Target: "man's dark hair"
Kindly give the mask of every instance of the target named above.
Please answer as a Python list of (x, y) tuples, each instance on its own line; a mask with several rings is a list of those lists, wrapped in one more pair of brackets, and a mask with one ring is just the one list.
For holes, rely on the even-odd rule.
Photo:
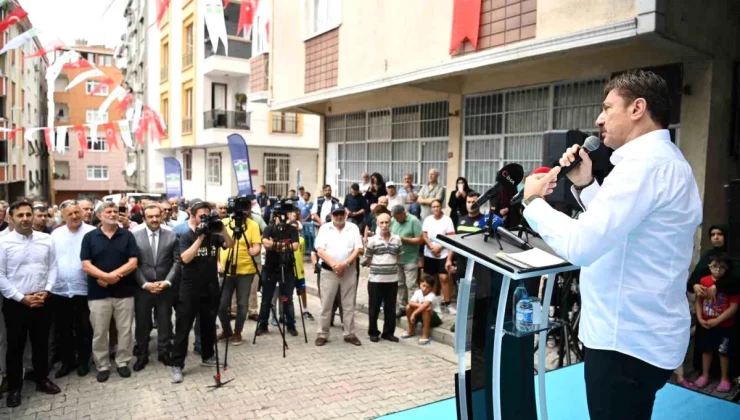
[(327, 184), (326, 184), (322, 187), (322, 191), (323, 190), (327, 188), (331, 188), (331, 185)]
[(639, 98), (643, 98), (647, 104), (647, 110), (652, 120), (665, 129), (669, 126), (671, 114), (670, 98), (666, 81), (661, 77), (651, 71), (635, 70), (631, 70), (616, 76), (607, 83), (604, 89), (604, 96), (608, 95), (610, 91), (616, 89), (620, 96), (624, 98), (627, 104), (631, 103)]
[(311, 193), (307, 191), (304, 191), (305, 194), (308, 194), (309, 197), (311, 197)]
[(717, 254), (715, 254), (709, 257), (709, 262), (710, 264), (714, 262), (723, 265), (729, 269), (732, 265), (732, 261), (727, 254), (721, 253)]
[(353, 183), (352, 185), (351, 183), (350, 189), (354, 191), (359, 191), (360, 188), (358, 183)]
[(18, 208), (26, 206), (27, 207), (31, 208), (33, 213), (33, 208), (31, 204), (27, 201), (23, 200), (19, 201), (18, 201), (11, 203), (8, 209), (8, 214), (12, 217), (14, 213)]
[(467, 195), (467, 197), (480, 197), (480, 193), (476, 191), (470, 191)]
[(142, 213), (143, 214), (145, 215), (145, 213), (147, 210), (156, 209), (160, 211), (158, 212), (162, 215), (163, 211), (159, 204), (148, 204), (144, 209)]
[(296, 190), (292, 189), (288, 191), (291, 192), (295, 194), (296, 192)]
[(266, 190), (266, 186), (264, 185), (260, 185), (260, 188), (265, 188)]
[(191, 216), (197, 213), (197, 211), (203, 208), (207, 208), (210, 212), (211, 211), (213, 210), (212, 206), (207, 202), (203, 201), (199, 201), (194, 203), (193, 203), (190, 208)]
[(432, 275), (425, 274), (422, 281), (428, 285), (433, 288), (436, 286), (436, 280), (434, 276)]

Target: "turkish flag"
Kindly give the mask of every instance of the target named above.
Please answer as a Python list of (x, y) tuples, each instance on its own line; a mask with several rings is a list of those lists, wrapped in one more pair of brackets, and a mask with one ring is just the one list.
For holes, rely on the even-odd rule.
[(77, 69), (81, 70), (86, 69), (92, 69), (93, 67), (91, 63), (82, 57), (81, 59), (71, 63), (64, 64), (63, 67), (64, 70), (73, 69)]
[(18, 5), (0, 22), (0, 32), (4, 31), (14, 24), (27, 17), (28, 13)]
[(57, 40), (38, 50), (32, 54), (26, 55), (25, 54), (24, 59), (35, 58), (43, 56), (52, 52), (58, 51), (64, 47), (64, 45), (61, 41)]
[(156, 22), (151, 24), (147, 29), (148, 30), (149, 29), (156, 24), (158, 26), (163, 18), (166, 11), (170, 4), (171, 0), (158, 0), (157, 5), (157, 17)]
[(115, 127), (113, 122), (106, 122), (104, 126), (106, 136), (106, 140), (109, 145), (111, 150), (114, 148), (119, 149), (117, 141)]
[(230, 2), (230, 0), (223, 0), (223, 8), (225, 11), (228, 6)]
[(132, 94), (128, 93), (119, 103), (118, 108), (121, 112), (124, 112), (129, 106), (133, 100), (134, 99)]
[(482, 0), (454, 0), (453, 11), (452, 32), (450, 48), (450, 54), (453, 54), (456, 49), (467, 39), (473, 45), (474, 49), (477, 48), (480, 23)]
[(259, 2), (259, 0), (243, 0), (240, 5), (240, 11), (239, 18), (236, 35), (239, 35), (240, 31), (244, 30), (244, 35), (246, 36), (251, 28), (256, 10)]
[(80, 150), (83, 151), (87, 149), (87, 140), (84, 127), (81, 125), (74, 125), (73, 130), (78, 141), (79, 147), (80, 145)]
[(114, 82), (112, 78), (106, 77), (102, 79), (101, 80), (97, 86), (88, 94), (90, 95), (94, 95), (100, 91), (101, 91), (103, 87), (108, 86), (109, 90), (114, 84)]
[(52, 129), (47, 127), (48, 128), (44, 128), (44, 132), (46, 144), (49, 150), (53, 150), (52, 132)]
[(135, 136), (139, 145), (144, 148), (144, 136), (147, 132), (149, 128), (149, 124), (151, 119), (150, 112), (144, 110), (143, 116), (139, 119), (137, 128), (135, 132)]

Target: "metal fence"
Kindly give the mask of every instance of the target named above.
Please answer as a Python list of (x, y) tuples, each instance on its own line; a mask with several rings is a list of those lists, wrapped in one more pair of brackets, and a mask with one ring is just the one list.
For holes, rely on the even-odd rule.
[(527, 174), (540, 165), (542, 158), (542, 136), (545, 131), (553, 129), (577, 129), (592, 133), (597, 131), (594, 123), (600, 112), (604, 86), (606, 79), (559, 83), (507, 90), (464, 97), (463, 140), (464, 174), (471, 188), (482, 191), (490, 187), (495, 179), (494, 173), (507, 163), (520, 163)]
[(349, 186), (354, 182), (359, 182), (363, 173), (379, 172), (386, 181), (401, 183), (406, 172), (412, 174), (415, 184), (423, 184), (426, 180), (429, 169), (436, 168), (440, 171), (440, 181), (443, 185), (446, 181), (447, 155), (449, 132), (449, 105), (447, 101), (429, 103), (400, 107), (371, 110), (336, 116), (327, 117), (326, 124), (327, 158), (326, 163), (326, 183), (338, 185), (339, 191), (334, 192), (339, 197), (349, 192)]

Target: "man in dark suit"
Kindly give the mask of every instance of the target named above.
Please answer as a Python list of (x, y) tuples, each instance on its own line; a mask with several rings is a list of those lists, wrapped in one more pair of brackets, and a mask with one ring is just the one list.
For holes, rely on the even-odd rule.
[(134, 366), (134, 371), (142, 371), (148, 362), (150, 333), (152, 329), (152, 309), (156, 307), (157, 340), (158, 360), (164, 364), (169, 365), (172, 335), (172, 315), (174, 295), (173, 286), (178, 281), (181, 262), (180, 252), (176, 235), (172, 230), (161, 229), (162, 211), (158, 204), (150, 204), (144, 210), (145, 228), (133, 233), (140, 252), (139, 266), (136, 271), (136, 278), (138, 286), (135, 297), (135, 316), (136, 324), (135, 337), (141, 353)]

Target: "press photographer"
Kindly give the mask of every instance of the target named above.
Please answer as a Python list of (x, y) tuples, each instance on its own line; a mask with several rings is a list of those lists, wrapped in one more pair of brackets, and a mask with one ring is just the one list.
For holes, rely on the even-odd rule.
[[(219, 310), (219, 318), (224, 331), (217, 336), (220, 341), (231, 337), (231, 344), (236, 345), (242, 344), (242, 332), (247, 316), (250, 291), (256, 273), (255, 258), (261, 254), (261, 240), (259, 224), (250, 219), (252, 202), (246, 197), (235, 197), (227, 202), (225, 211), (231, 216), (223, 219), (225, 231), (235, 242), (236, 246), (227, 252), (221, 252), (220, 261), (221, 265), (224, 269), (224, 281)], [(237, 309), (233, 336), (229, 316), (233, 292), (236, 291)]]
[(176, 312), (176, 329), (172, 360), (172, 383), (180, 383), (183, 379), (182, 372), (187, 351), (189, 334), (195, 320), (196, 314), (199, 314), (201, 323), (201, 366), (215, 366), (217, 362), (214, 348), (216, 336), (215, 325), (219, 294), (217, 258), (217, 247), (226, 249), (234, 247), (234, 241), (227, 233), (218, 215), (211, 215), (212, 211), (210, 204), (203, 202), (196, 202), (191, 208), (187, 231), (180, 236), (180, 246), (182, 265), (179, 300)]
[(266, 250), (266, 257), (263, 263), (264, 281), (262, 287), (262, 300), (259, 318), (259, 325), (256, 333), (258, 336), (268, 332), (267, 325), (271, 308), (271, 298), (279, 281), (280, 299), (286, 319), (286, 331), (293, 336), (297, 335), (292, 297), (296, 279), (294, 253), (299, 247), (298, 229), (288, 224), (288, 213), (296, 211), (293, 201), (285, 198), (275, 203), (271, 211), (272, 221), (262, 233), (262, 244)]

